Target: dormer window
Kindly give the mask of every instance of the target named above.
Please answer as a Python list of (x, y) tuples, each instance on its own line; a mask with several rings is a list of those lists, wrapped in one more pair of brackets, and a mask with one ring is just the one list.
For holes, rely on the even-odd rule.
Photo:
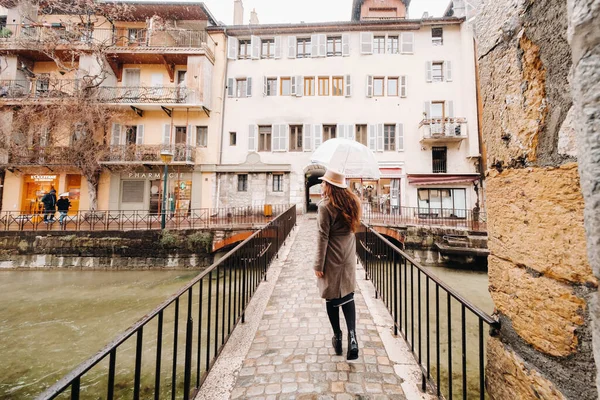
[(443, 28), (441, 27), (436, 27), (432, 28), (432, 44), (435, 46), (439, 46), (443, 45)]

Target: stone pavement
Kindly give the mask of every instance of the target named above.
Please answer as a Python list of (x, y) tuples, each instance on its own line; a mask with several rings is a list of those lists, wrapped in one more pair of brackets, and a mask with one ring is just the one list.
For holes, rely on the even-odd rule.
[[(246, 317), (247, 323), (237, 327), (215, 366), (202, 387), (197, 399), (229, 398), (234, 399), (383, 399), (407, 399), (400, 384), (404, 381), (397, 374), (397, 363), (392, 363), (380, 336), (382, 329), (376, 325), (359, 286), (355, 296), (357, 311), (357, 335), (360, 351), (359, 359), (347, 362), (345, 355), (347, 347), (347, 331), (341, 310), (341, 324), (344, 334), (344, 352), (342, 356), (336, 356), (331, 344), (332, 332), (326, 312), (324, 300), (319, 297), (312, 266), (316, 250), (315, 242), (317, 233), (315, 214), (307, 216), (299, 216), (297, 227), (288, 240), (286, 247), (280, 254), (280, 266), (272, 266), (267, 281), (260, 285), (263, 293), (258, 292), (254, 297), (264, 298), (265, 306), (261, 309), (248, 311), (256, 315)], [(364, 281), (364, 272), (361, 268), (356, 278)], [(249, 341), (246, 350), (241, 349), (243, 340)], [(245, 326), (255, 319), (255, 328)], [(227, 349), (230, 345), (239, 349)], [(402, 357), (413, 358), (404, 353)]]

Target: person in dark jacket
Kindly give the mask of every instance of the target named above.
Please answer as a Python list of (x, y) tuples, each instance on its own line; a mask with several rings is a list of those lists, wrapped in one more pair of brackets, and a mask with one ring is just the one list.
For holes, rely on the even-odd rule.
[(324, 198), (318, 205), (318, 222), (317, 255), (313, 268), (318, 279), (317, 284), (322, 298), (326, 299), (326, 309), (334, 333), (332, 344), (337, 355), (342, 355), (342, 332), (340, 326), (339, 307), (343, 311), (348, 331), (348, 341), (347, 360), (353, 360), (358, 358), (359, 352), (356, 334), (356, 313), (354, 299), (354, 294), (356, 279), (355, 232), (360, 222), (360, 202), (357, 196), (347, 189), (344, 175), (328, 169), (321, 179)]
[(44, 206), (44, 214), (43, 223), (54, 223), (54, 217), (56, 210), (56, 204), (57, 200), (56, 195), (56, 190), (51, 188), (50, 192), (44, 195), (41, 200)]
[(58, 209), (60, 215), (59, 218), (59, 224), (63, 224), (64, 220), (66, 217), (71, 204), (67, 196), (60, 196), (59, 200), (57, 202), (57, 211)]

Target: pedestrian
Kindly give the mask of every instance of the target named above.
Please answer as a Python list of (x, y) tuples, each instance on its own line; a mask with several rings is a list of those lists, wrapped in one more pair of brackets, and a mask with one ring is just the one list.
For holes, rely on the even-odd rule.
[(53, 187), (49, 192), (42, 197), (41, 201), (44, 206), (44, 214), (43, 223), (53, 223), (56, 210), (56, 201), (57, 203), (56, 195), (56, 191)]
[(337, 355), (341, 355), (343, 335), (340, 326), (339, 308), (342, 308), (348, 331), (348, 339), (347, 360), (358, 359), (359, 351), (356, 334), (356, 314), (354, 298), (354, 293), (356, 281), (356, 247), (354, 234), (360, 223), (360, 202), (357, 196), (347, 188), (344, 174), (331, 170), (327, 170), (324, 176), (320, 178), (324, 197), (318, 206), (318, 233), (316, 262), (313, 267), (321, 297), (326, 300), (326, 309), (334, 333), (332, 344)]
[(63, 193), (57, 202), (57, 211), (58, 209), (60, 215), (59, 218), (59, 225), (63, 225), (65, 219), (68, 213), (71, 204), (67, 196)]

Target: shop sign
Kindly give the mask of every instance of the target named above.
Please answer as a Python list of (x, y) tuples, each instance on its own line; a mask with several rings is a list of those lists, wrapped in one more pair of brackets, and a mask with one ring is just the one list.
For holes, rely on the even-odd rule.
[[(163, 179), (164, 175), (163, 173), (155, 173), (149, 172), (147, 173), (130, 173), (128, 174), (128, 178), (133, 179), (154, 179), (159, 180)], [(169, 179), (183, 179), (184, 177), (184, 173), (169, 173), (168, 176)]]
[(56, 180), (57, 176), (55, 175), (31, 175), (30, 178), (32, 181), (37, 182), (52, 182)]

